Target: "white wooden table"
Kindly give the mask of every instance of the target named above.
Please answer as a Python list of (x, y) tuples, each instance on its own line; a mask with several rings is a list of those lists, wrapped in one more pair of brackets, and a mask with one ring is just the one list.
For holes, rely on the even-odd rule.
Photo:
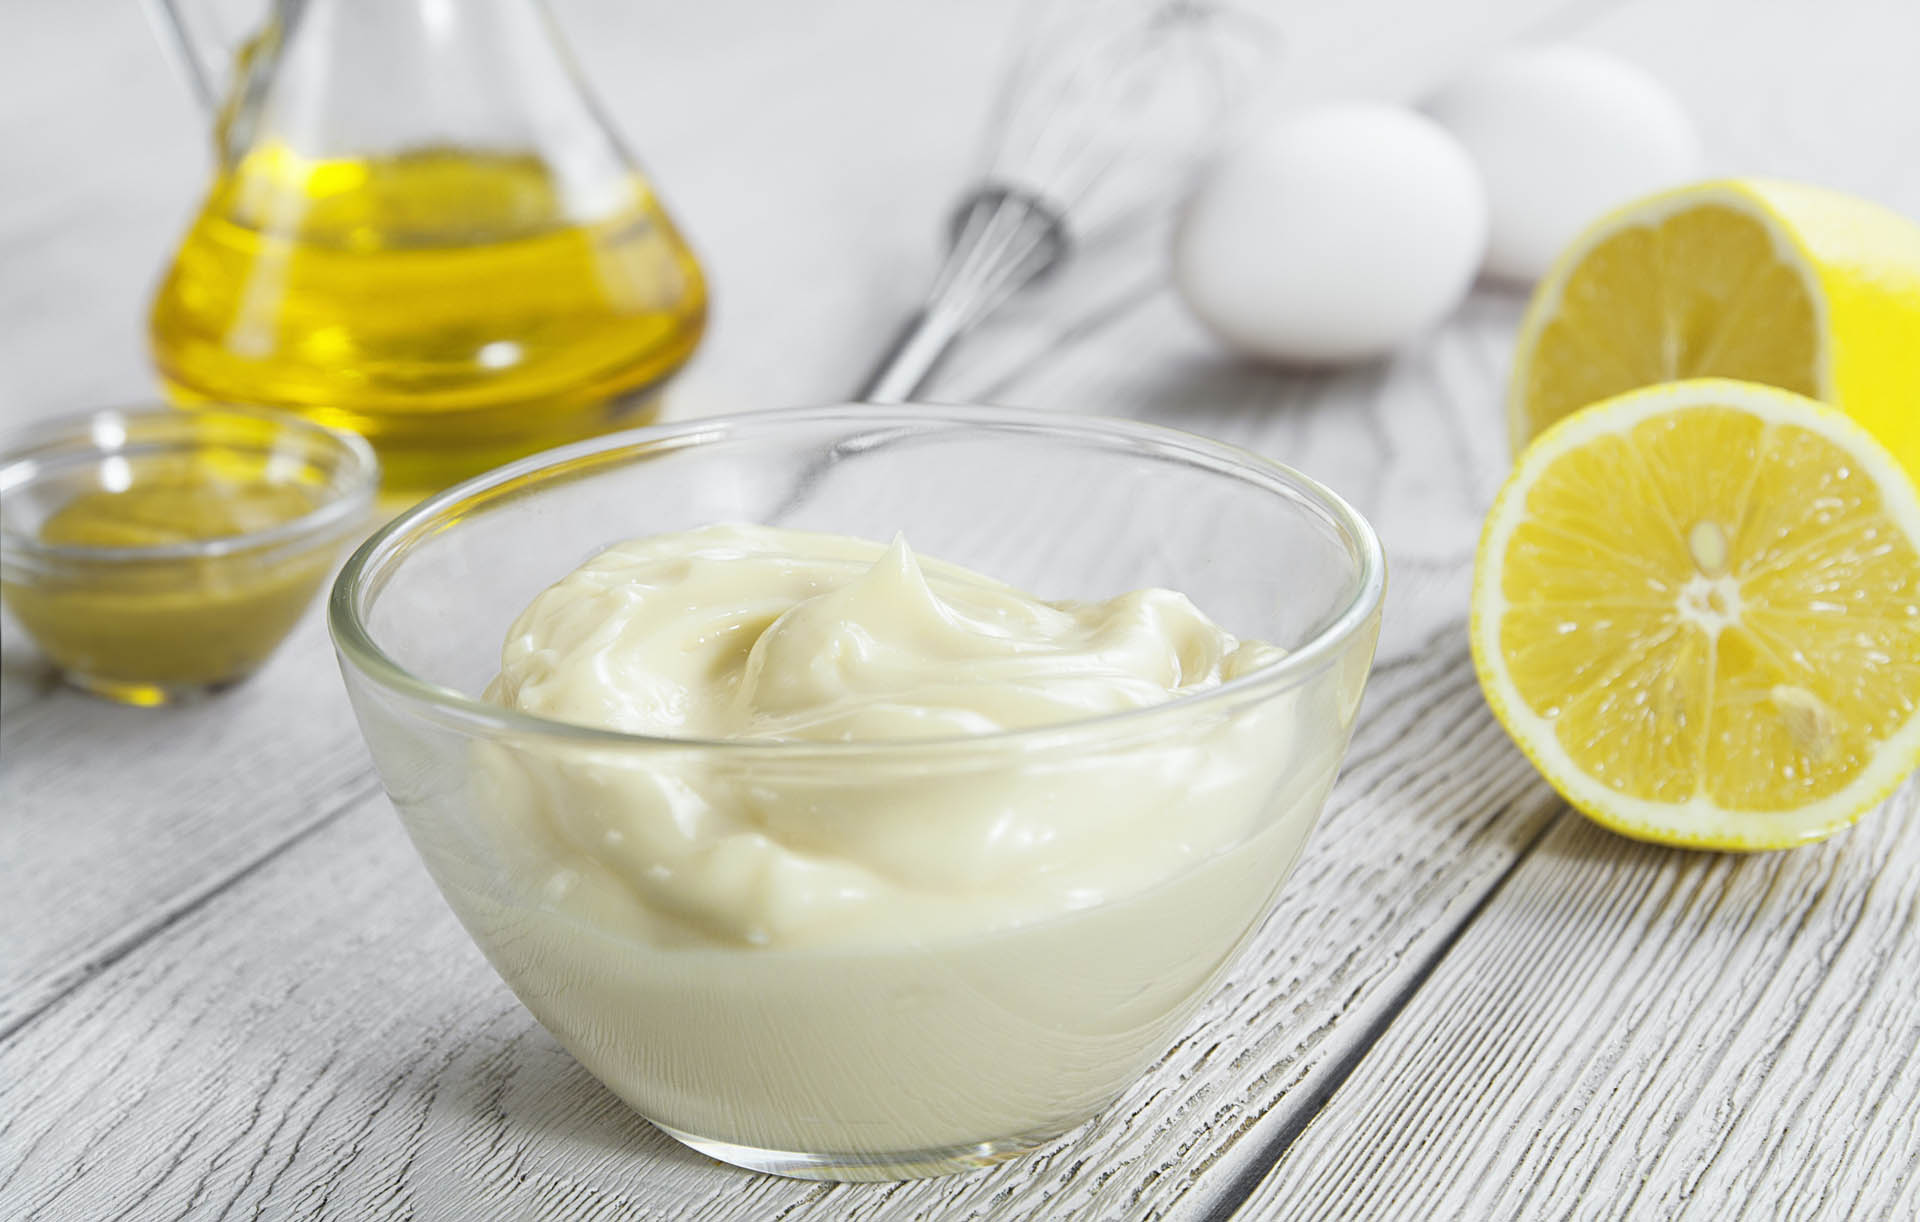
[[(703, 1160), (651, 1130), (577, 1068), (495, 979), (432, 890), (371, 775), (316, 614), (258, 680), (209, 705), (159, 714), (114, 708), (63, 689), (9, 624), (0, 714), (0, 1217), (674, 1218), (1917, 1217), (1920, 1199), (1920, 788), (1821, 846), (1744, 859), (1634, 845), (1572, 815), (1536, 778), (1486, 712), (1468, 665), (1463, 625), (1472, 539), (1508, 462), (1496, 417), (1519, 298), (1484, 290), (1445, 328), (1389, 363), (1335, 375), (1291, 375), (1234, 364), (1207, 344), (1165, 289), (1157, 248), (1106, 249), (981, 336), (945, 370), (934, 395), (1150, 417), (1248, 445), (1308, 470), (1351, 496), (1386, 537), (1394, 573), (1381, 658), (1346, 774), (1275, 914), (1179, 1043), (1107, 1114), (1041, 1152), (983, 1173), (900, 1185), (832, 1186), (753, 1176)], [(698, 243), (717, 284), (716, 328), (670, 403), (679, 415), (837, 399), (855, 382), (932, 267), (936, 229), (970, 155), (1013, 3), (560, 0), (581, 59)], [(7, 0), (0, 31), (0, 424), (150, 396), (141, 325), (146, 296), (206, 173), (202, 128), (129, 0)], [(1812, 178), (1920, 216), (1920, 6), (1901, 0), (1654, 0), (1578, 3), (1368, 1), (1278, 8), (1295, 50), (1278, 92), (1410, 92), (1474, 48), (1538, 27), (1619, 51), (1664, 75), (1700, 115), (1716, 168)]]

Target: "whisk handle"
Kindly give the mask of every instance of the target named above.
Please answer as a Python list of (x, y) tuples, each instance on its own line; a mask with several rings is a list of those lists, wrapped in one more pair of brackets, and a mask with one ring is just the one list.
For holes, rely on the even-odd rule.
[(861, 387), (858, 398), (870, 403), (906, 402), (928, 381), (950, 345), (1017, 291), (1053, 268), (1068, 253), (1066, 222), (1056, 207), (1029, 189), (998, 183), (982, 184), (964, 198), (953, 220), (950, 250), (925, 306), (909, 319)]
[(915, 313), (899, 331), (855, 397), (860, 401), (879, 404), (907, 402), (927, 382), (951, 345), (965, 329), (965, 318), (951, 311), (930, 306)]

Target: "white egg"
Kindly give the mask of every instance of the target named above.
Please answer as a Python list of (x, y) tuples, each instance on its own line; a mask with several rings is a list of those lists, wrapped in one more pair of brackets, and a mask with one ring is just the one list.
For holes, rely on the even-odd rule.
[(1611, 209), (1646, 194), (1698, 176), (1699, 141), (1687, 112), (1667, 89), (1640, 68), (1595, 50), (1558, 45), (1504, 51), (1463, 75), (1433, 96), (1424, 108), (1460, 140), (1474, 160), (1486, 185), (1491, 222), (1486, 269), (1491, 275), (1528, 281), (1543, 275), (1555, 257), (1582, 229)]
[(1484, 194), (1471, 161), (1455, 140), (1431, 120), (1409, 109), (1375, 103), (1342, 103), (1293, 112), (1242, 146), (1207, 177), (1189, 203), (1176, 232), (1173, 259), (1175, 284), (1195, 315), (1227, 344), (1252, 355), (1286, 363), (1327, 364), (1381, 356), (1435, 324), (1464, 298), (1481, 260), (1488, 223)]

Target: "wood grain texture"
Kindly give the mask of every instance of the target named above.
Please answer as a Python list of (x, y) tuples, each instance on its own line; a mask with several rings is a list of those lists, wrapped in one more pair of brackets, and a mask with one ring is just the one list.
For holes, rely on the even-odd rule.
[(1269, 1144), (1298, 1126), (1463, 921), (1554, 817), (1558, 807), (1483, 710), (1456, 628), (1378, 676), (1348, 771), (1291, 884), (1251, 948), (1168, 1055), (1106, 1115), (1038, 1154), (976, 1175), (899, 1185), (824, 1187), (749, 1175), (700, 1159), (656, 1134), (571, 1064), (500, 985), (435, 896), (383, 799), (365, 801), (225, 889), (38, 1015), (0, 1049), (0, 1072), (10, 1103), (0, 1124), (0, 1216), (14, 1218), (145, 1216), (516, 1217), (1196, 1217), (1270, 1157)]
[(1573, 817), (1558, 825), (1506, 884), (1238, 1216), (1261, 1220), (1337, 1216), (1517, 1218), (1912, 1218), (1920, 1208), (1920, 994), (1920, 781), (1850, 831), (1816, 847), (1746, 857), (1641, 846)]
[[(1913, 787), (1829, 845), (1754, 858), (1697, 855), (1632, 844), (1572, 817), (1561, 823), (1473, 924), (1424, 988), (1240, 1213), (1240, 1217), (1915, 1217), (1920, 1163), (1920, 976), (1912, 882), (1920, 848), (1920, 798)], [(1870, 196), (1920, 219), (1920, 180), (1913, 161), (1884, 154), (1919, 139), (1920, 82), (1896, 63), (1920, 38), (1920, 8), (1856, 1), (1823, 8), (1816, 28), (1800, 5), (1756, 4), (1729, 21), (1723, 5), (1688, 2), (1626, 5), (1598, 16), (1581, 37), (1649, 65), (1688, 102), (1701, 123), (1713, 170), (1806, 178)], [(1835, 88), (1841, 77), (1877, 82), (1872, 92)]]
[[(572, 1064), (498, 983), (440, 903), (371, 780), (314, 618), (259, 681), (215, 704), (155, 719), (62, 693), (7, 623), (0, 680), (0, 1026), (19, 1025), (0, 1045), (0, 1217), (1211, 1218), (1237, 1202), (1291, 1148), (1243, 1217), (1337, 1199), (1363, 1212), (1692, 1213), (1915, 1215), (1918, 1175), (1914, 797), (1827, 847), (1748, 861), (1669, 854), (1619, 843), (1560, 810), (1483, 711), (1460, 636), (1473, 534), (1507, 463), (1496, 407), (1519, 297), (1485, 290), (1444, 328), (1391, 361), (1336, 375), (1279, 374), (1232, 362), (1195, 331), (1166, 290), (1155, 236), (1102, 245), (957, 353), (935, 394), (1142, 417), (1220, 436), (1291, 462), (1345, 492), (1382, 529), (1393, 570), (1382, 658), (1347, 774), (1272, 919), (1175, 1048), (1109, 1113), (1038, 1154), (978, 1175), (893, 1186), (814, 1186), (745, 1175), (695, 1157), (646, 1126)], [(968, 164), (1014, 3), (908, 5), (842, 0), (797, 8), (747, 0), (671, 6), (555, 0), (590, 78), (689, 229), (719, 288), (710, 342), (668, 397), (671, 416), (840, 399), (932, 274), (941, 217)], [(0, 253), (0, 424), (150, 395), (140, 328), (147, 290), (206, 176), (204, 133), (130, 3), (15, 5), (0, 43)], [(1657, 69), (1697, 110), (1718, 168), (1816, 177), (1920, 215), (1920, 97), (1906, 57), (1920, 8), (1850, 0), (1820, 6), (1821, 38), (1795, 3), (1362, 0), (1316, 10), (1273, 5), (1300, 49), (1279, 90), (1404, 93), (1478, 47), (1538, 21), (1558, 22)], [(1304, 1179), (1313, 1161), (1366, 1157), (1370, 1140), (1405, 1157), (1360, 1163), (1333, 1189)]]
[[(16, 697), (0, 719), (0, 872), (0, 1033), (6, 1032), (51, 1000), (301, 834), (379, 789), (353, 722), (316, 608), (261, 677), (219, 701), (153, 715), (42, 683)], [(22, 650), (8, 660), (22, 671), (39, 668)]]
[(1385, 660), (1404, 656), (1465, 611), (1478, 525), (1510, 466), (1499, 399), (1522, 301), (1498, 289), (1479, 292), (1444, 327), (1394, 357), (1341, 373), (1281, 373), (1228, 358), (1188, 319), (1166, 289), (1128, 299), (1037, 367), (1026, 365), (1018, 349), (987, 336), (978, 362), (943, 382), (958, 395), (1148, 419), (1224, 440), (1284, 461), (1336, 489), (1375, 524), (1387, 551), (1390, 575), (1380, 653)]

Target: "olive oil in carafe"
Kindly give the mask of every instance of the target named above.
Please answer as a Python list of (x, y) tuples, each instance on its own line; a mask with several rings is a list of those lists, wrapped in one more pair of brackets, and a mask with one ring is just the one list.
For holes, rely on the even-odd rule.
[(707, 297), (699, 266), (644, 182), (631, 174), (592, 201), (569, 198), (560, 181), (536, 158), (434, 148), (379, 158), (313, 161), (270, 144), (252, 150), (217, 181), (158, 292), (151, 319), (152, 344), (162, 378), (183, 403), (218, 401), (276, 406), (367, 435), (381, 453), (389, 490), (426, 491), (524, 453), (651, 418), (655, 409), (643, 399), (690, 356), (703, 330)]

